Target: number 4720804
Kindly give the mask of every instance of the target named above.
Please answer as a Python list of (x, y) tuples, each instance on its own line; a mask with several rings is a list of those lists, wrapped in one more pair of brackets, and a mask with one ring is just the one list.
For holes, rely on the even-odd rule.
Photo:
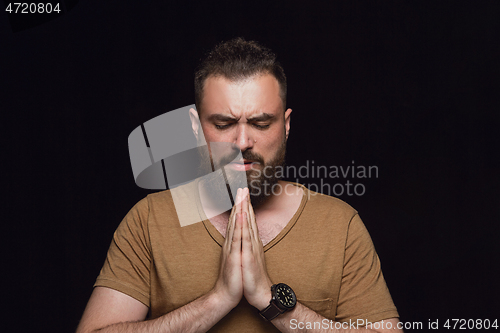
[(444, 325), (445, 328), (450, 329), (469, 329), (473, 330), (482, 329), (498, 329), (498, 325), (497, 320), (491, 321), (488, 319), (467, 319), (469, 320), (463, 319), (447, 319)]
[(5, 10), (10, 13), (30, 14), (41, 13), (45, 13), (49, 14), (54, 12), (59, 13), (61, 12), (60, 6), (59, 2), (54, 5), (51, 3), (13, 3), (9, 2)]

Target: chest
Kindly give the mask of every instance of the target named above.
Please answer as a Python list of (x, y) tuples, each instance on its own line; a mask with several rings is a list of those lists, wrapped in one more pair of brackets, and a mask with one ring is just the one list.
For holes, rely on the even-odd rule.
[[(152, 256), (151, 277), (150, 281), (152, 318), (155, 318), (182, 306), (206, 293), (213, 288), (219, 273), (221, 247), (201, 223), (181, 228), (163, 228), (158, 225), (150, 226)], [(293, 287), (301, 301), (308, 300), (308, 306), (329, 319), (334, 317), (340, 282), (343, 264), (343, 246), (345, 242), (344, 232), (332, 232), (331, 228), (307, 228), (316, 221), (301, 215), (302, 220), (297, 222), (291, 230), (278, 242), (265, 252), (265, 257), (268, 273), (272, 281), (284, 281)], [(280, 225), (274, 226), (263, 218), (260, 234), (263, 241), (267, 241), (265, 237), (274, 238), (277, 232), (283, 229)], [(254, 308), (240, 307), (237, 312), (239, 316), (243, 313), (249, 318), (256, 318)], [(241, 318), (235, 318), (240, 323)]]
[[(271, 214), (266, 214), (264, 213), (256, 215), (256, 219), (259, 232), (259, 235), (264, 246), (277, 236), (286, 226), (293, 216), (293, 211), (292, 213), (284, 211), (286, 212)], [(225, 237), (227, 229), (228, 221), (228, 216), (218, 216), (210, 219), (210, 221), (223, 237)]]

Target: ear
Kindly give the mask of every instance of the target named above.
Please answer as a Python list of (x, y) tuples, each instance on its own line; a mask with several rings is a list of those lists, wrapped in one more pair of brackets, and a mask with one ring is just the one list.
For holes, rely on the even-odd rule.
[(198, 113), (197, 112), (197, 111), (192, 108), (190, 108), (189, 113), (190, 118), (193, 132), (196, 138), (197, 142), (201, 141), (200, 140), (200, 135), (203, 135), (201, 130), (201, 126)]
[(290, 115), (292, 111), (290, 108), (286, 110), (285, 115), (285, 122), (286, 140), (287, 140), (289, 135), (290, 127)]

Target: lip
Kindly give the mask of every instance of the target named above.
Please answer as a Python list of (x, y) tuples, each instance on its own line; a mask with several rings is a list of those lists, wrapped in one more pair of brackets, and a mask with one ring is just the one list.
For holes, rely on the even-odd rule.
[(259, 164), (258, 162), (254, 162), (245, 160), (242, 161), (234, 162), (234, 161), (228, 164), (229, 167), (237, 171), (247, 171), (253, 168), (254, 164), (255, 166)]

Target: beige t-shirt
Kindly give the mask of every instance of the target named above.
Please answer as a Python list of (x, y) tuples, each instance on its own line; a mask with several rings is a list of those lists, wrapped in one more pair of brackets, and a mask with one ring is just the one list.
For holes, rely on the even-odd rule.
[[(286, 283), (295, 291), (298, 301), (325, 317), (337, 321), (362, 319), (372, 322), (399, 316), (383, 277), (379, 260), (368, 232), (354, 209), (341, 200), (311, 191), (299, 184), (289, 183), (303, 188), (304, 193), (300, 206), (285, 228), (270, 242), (264, 246), (265, 256), (269, 277), (273, 283)], [(207, 219), (184, 227), (180, 226), (170, 192), (167, 190), (149, 195), (135, 205), (125, 217), (115, 232), (106, 260), (94, 286), (109, 287), (135, 298), (150, 308), (150, 319), (154, 319), (178, 308), (209, 292), (213, 287), (218, 276), (221, 247), (224, 238)], [(208, 332), (279, 332), (275, 327), (258, 316), (258, 311), (243, 298), (239, 305)], [(193, 213), (204, 217), (200, 207), (199, 199), (195, 194)]]

